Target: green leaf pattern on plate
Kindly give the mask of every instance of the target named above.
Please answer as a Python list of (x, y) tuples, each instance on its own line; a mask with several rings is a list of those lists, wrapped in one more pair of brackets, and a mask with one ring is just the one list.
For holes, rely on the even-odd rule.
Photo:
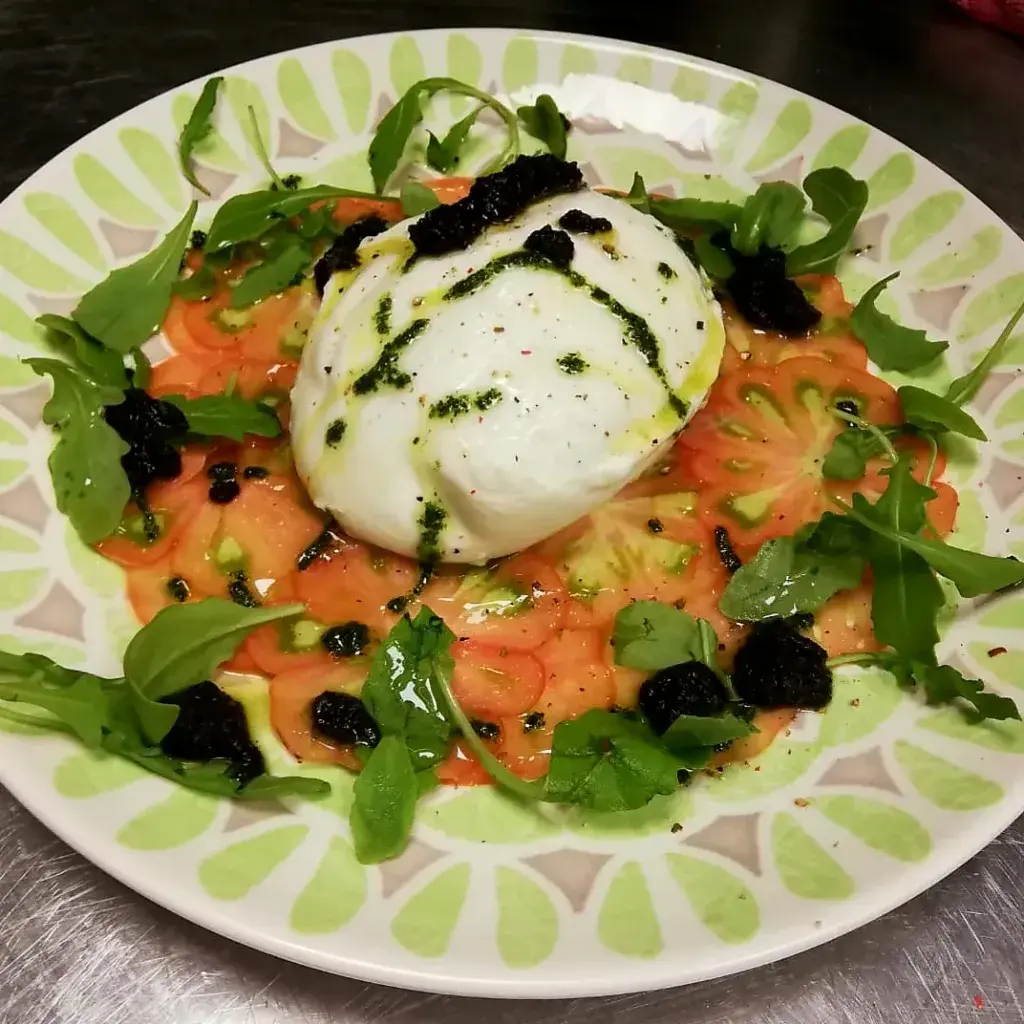
[(65, 197), (50, 193), (31, 193), (24, 198), (25, 208), (40, 224), (47, 231), (71, 252), (97, 270), (105, 269), (106, 261), (90, 229), (71, 203)]
[(549, 897), (540, 886), (522, 873), (507, 867), (497, 867), (495, 881), (498, 910), (497, 929), (497, 946), (503, 961), (511, 967), (521, 969), (535, 966), (549, 957), (557, 941), (559, 929), (557, 912)]
[(334, 139), (336, 135), (319, 99), (312, 81), (298, 59), (293, 57), (284, 59), (279, 66), (277, 77), (278, 90), (283, 104), (298, 127), (313, 137), (327, 141)]
[(161, 217), (129, 189), (107, 166), (94, 156), (82, 153), (73, 160), (75, 176), (83, 191), (93, 203), (116, 221), (132, 226), (155, 228), (162, 223)]
[(179, 212), (185, 209), (184, 190), (180, 170), (174, 158), (164, 144), (151, 132), (136, 128), (125, 128), (118, 135), (122, 146), (137, 169), (171, 209)]

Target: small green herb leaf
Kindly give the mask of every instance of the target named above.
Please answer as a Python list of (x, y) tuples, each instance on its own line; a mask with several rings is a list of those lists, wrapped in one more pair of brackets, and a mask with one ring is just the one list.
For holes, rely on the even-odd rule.
[(435, 766), (446, 755), (453, 728), (447, 712), (441, 688), (442, 682), (450, 678), (454, 664), (449, 648), (455, 637), (441, 619), (423, 607), (414, 621), (406, 616), (394, 626), (374, 656), (361, 696), (368, 710), (385, 734), (403, 736), (410, 753), (416, 771)]
[(645, 213), (651, 214), (651, 203), (644, 180), (640, 174), (635, 171), (633, 180), (629, 191), (623, 198), (628, 204)]
[(178, 279), (173, 286), (173, 293), (189, 301), (205, 300), (211, 298), (217, 289), (217, 282), (216, 278), (210, 269), (204, 266), (187, 277)]
[(951, 432), (982, 441), (987, 440), (985, 433), (973, 418), (953, 402), (926, 390), (912, 385), (903, 385), (897, 391), (905, 420), (914, 426), (932, 433), (940, 433)]
[(208, 137), (213, 127), (212, 116), (216, 102), (218, 89), (223, 81), (222, 76), (216, 76), (206, 82), (179, 137), (178, 150), (181, 171), (185, 179), (194, 187), (208, 196), (209, 192), (196, 178), (192, 162), (192, 153), (196, 145)]
[(743, 208), (734, 203), (704, 200), (686, 197), (674, 199), (653, 198), (649, 199), (650, 207), (649, 211), (655, 218), (678, 234), (687, 235), (697, 230), (708, 233), (729, 229), (740, 217)]
[(545, 144), (553, 156), (561, 160), (565, 160), (567, 148), (567, 132), (566, 123), (553, 98), (547, 94), (541, 94), (533, 105), (519, 107), (517, 111), (518, 117), (529, 134)]
[(617, 664), (652, 672), (691, 660), (700, 660), (695, 650), (699, 647), (700, 639), (697, 622), (690, 615), (668, 604), (652, 600), (641, 600), (625, 606), (616, 615), (612, 639)]
[[(849, 428), (835, 437), (822, 465), (822, 474), (826, 479), (855, 480), (861, 479), (865, 474), (867, 461), (882, 454), (884, 450), (879, 437), (874, 433), (851, 425)], [(899, 432), (898, 428), (879, 428), (889, 438), (896, 437)]]
[(803, 188), (811, 200), (814, 212), (829, 222), (829, 230), (822, 238), (791, 250), (787, 257), (787, 274), (791, 276), (808, 273), (832, 273), (839, 259), (847, 249), (852, 239), (858, 222), (867, 204), (869, 193), (867, 183), (855, 178), (839, 167), (825, 167), (812, 172), (803, 182)]
[(157, 332), (166, 314), (171, 300), (173, 287), (178, 278), (182, 258), (187, 248), (197, 205), (194, 201), (183, 217), (154, 250), (128, 266), (117, 269), (83, 296), (72, 315), (88, 334), (110, 349), (125, 354), (142, 345)]
[(282, 248), (279, 252), (247, 270), (231, 293), (231, 307), (236, 309), (245, 308), (268, 297), (279, 293), (297, 282), (312, 263), (312, 254), (303, 245), (292, 245)]
[(925, 366), (941, 354), (948, 346), (948, 342), (933, 342), (928, 340), (925, 331), (904, 327), (876, 308), (875, 302), (891, 281), (898, 277), (899, 273), (894, 273), (876, 283), (861, 298), (850, 317), (849, 322), (850, 329), (858, 339), (864, 343), (870, 357), (881, 369), (907, 372)]
[(748, 198), (732, 228), (731, 238), (733, 247), (739, 252), (749, 256), (755, 255), (762, 246), (781, 247), (791, 238), (801, 224), (806, 203), (804, 195), (801, 190), (786, 182), (778, 181), (761, 184), (755, 193)]
[(64, 668), (44, 656), (32, 653), (15, 655), (0, 650), (0, 700), (27, 703), (46, 710), (57, 717), (90, 749), (99, 748), (103, 737), (103, 727), (108, 720), (111, 688), (117, 685), (116, 681), (98, 677), (89, 673)]
[(210, 253), (247, 241), (257, 240), (283, 220), (301, 214), (316, 202), (348, 197), (375, 198), (364, 192), (324, 185), (317, 185), (305, 189), (289, 190), (270, 189), (233, 196), (219, 208), (209, 229), (204, 250)]
[(368, 160), (376, 191), (381, 194), (398, 165), (412, 131), (423, 121), (423, 103), (438, 92), (445, 91), (474, 98), (497, 113), (505, 123), (508, 130), (508, 144), (502, 153), (485, 172), (499, 167), (519, 153), (519, 129), (515, 114), (492, 96), (453, 78), (437, 77), (422, 80), (412, 85), (380, 122), (368, 149)]
[(1014, 329), (1024, 315), (1024, 303), (1022, 303), (1012, 316), (996, 340), (979, 363), (971, 371), (952, 382), (946, 392), (946, 399), (958, 405), (962, 405), (974, 396), (1002, 357)]
[(107, 423), (104, 417), (104, 405), (121, 403), (125, 394), (120, 388), (91, 381), (67, 364), (55, 359), (35, 358), (24, 361), (38, 374), (52, 376), (54, 392), (43, 411), (43, 421), (59, 430), (59, 436), (48, 462), (58, 510), (66, 514), (84, 543), (93, 544), (111, 535), (119, 524), (130, 495), (130, 487), (120, 459), (129, 447)]
[(208, 437), (224, 437), (240, 442), (246, 434), (267, 437), (278, 437), (281, 431), (280, 423), (274, 411), (269, 407), (259, 402), (245, 399), (238, 395), (209, 395), (192, 398), (176, 395), (168, 395), (163, 398), (180, 409), (187, 418), (190, 432)]
[(53, 314), (43, 314), (35, 321), (49, 332), (49, 338), (68, 352), (76, 366), (94, 383), (122, 389), (129, 387), (123, 357), (118, 352), (108, 349), (92, 338), (73, 319)]
[(458, 165), (461, 149), (467, 138), (481, 111), (486, 109), (486, 105), (480, 105), (451, 126), (443, 139), (438, 139), (432, 132), (428, 132), (428, 143), (426, 151), (426, 161), (431, 168), (442, 173), (450, 173)]
[(983, 682), (965, 677), (952, 666), (915, 665), (915, 678), (923, 686), (928, 704), (940, 704), (953, 703), (959, 700), (965, 701), (974, 708), (971, 718), (977, 722), (986, 719), (1001, 720), (1011, 719), (1020, 720), (1020, 711), (1012, 699), (985, 691)]
[(712, 280), (724, 282), (734, 273), (735, 267), (729, 255), (722, 249), (713, 243), (708, 235), (704, 234), (695, 237), (692, 241), (693, 252), (695, 259)]
[[(874, 534), (867, 538), (866, 549), (873, 573), (872, 618), (876, 638), (908, 660), (930, 663), (935, 661), (934, 648), (938, 642), (937, 615), (944, 602), (943, 593), (929, 565), (921, 555), (886, 536)], [(877, 522), (907, 534), (917, 534), (926, 523), (927, 503), (935, 497), (935, 492), (919, 483), (912, 476), (910, 459), (903, 457), (887, 472), (890, 482), (871, 512)]]
[(575, 719), (561, 722), (555, 727), (549, 771), (546, 782), (546, 798), (552, 801), (572, 804), (599, 811), (623, 811), (645, 806), (655, 795), (671, 795), (678, 786), (678, 769), (684, 766), (678, 758), (666, 749), (643, 723), (601, 709), (592, 709)]
[(247, 108), (247, 112), (250, 129), (252, 133), (253, 147), (260, 163), (276, 190), (285, 190), (287, 186), (278, 175), (271, 162), (265, 142), (260, 131), (258, 119), (254, 107), (250, 105)]
[(418, 795), (418, 784), (409, 751), (401, 738), (394, 735), (385, 735), (371, 753), (354, 785), (354, 799), (349, 819), (357, 860), (363, 864), (379, 863), (396, 856), (405, 849), (411, 832)]
[(755, 621), (815, 611), (840, 590), (856, 587), (863, 577), (864, 559), (855, 554), (828, 554), (812, 550), (792, 537), (783, 537), (764, 542), (752, 560), (743, 565), (731, 578), (719, 602), (719, 609), (726, 617), (736, 621)]
[[(146, 702), (154, 702), (211, 677), (219, 666), (231, 656), (245, 637), (260, 625), (303, 613), (303, 606), (296, 604), (254, 608), (247, 608), (226, 600), (208, 598), (198, 602), (170, 606), (163, 609), (131, 639), (124, 657), (124, 672), (129, 683)], [(167, 732), (154, 723), (146, 732), (146, 739), (156, 744)], [(169, 705), (160, 705), (176, 713), (177, 709)]]
[(680, 753), (701, 748), (712, 748), (752, 734), (757, 731), (752, 725), (729, 712), (713, 717), (702, 717), (690, 715), (682, 715), (675, 719), (661, 738), (666, 747), (671, 751)]
[(403, 213), (405, 217), (413, 217), (433, 209), (440, 204), (436, 194), (429, 188), (418, 182), (410, 181), (403, 184), (400, 193), (400, 199)]

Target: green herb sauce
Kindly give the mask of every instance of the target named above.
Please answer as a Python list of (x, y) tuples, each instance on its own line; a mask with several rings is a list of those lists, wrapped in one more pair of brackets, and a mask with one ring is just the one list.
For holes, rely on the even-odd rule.
[(376, 311), (374, 315), (374, 321), (377, 333), (382, 336), (389, 334), (391, 327), (391, 316), (393, 303), (392, 294), (388, 293), (381, 297)]
[(346, 425), (345, 421), (341, 419), (337, 419), (328, 426), (325, 432), (325, 444), (329, 447), (336, 447), (342, 440), (346, 431)]
[(522, 250), (497, 257), (447, 290), (441, 298), (445, 301), (453, 301), (473, 294), (488, 284), (505, 271), (513, 268), (538, 270), (561, 275), (573, 288), (587, 291), (593, 300), (604, 306), (622, 323), (625, 341), (637, 349), (666, 390), (670, 406), (681, 420), (686, 416), (687, 406), (673, 391), (661, 364), (658, 340), (644, 319), (624, 306), (602, 288), (592, 285), (579, 273), (569, 268), (558, 268), (542, 255)]
[(382, 387), (405, 388), (411, 384), (411, 376), (398, 368), (397, 361), (402, 351), (426, 329), (430, 321), (424, 317), (416, 320), (384, 345), (375, 364), (355, 381), (352, 388), (354, 394), (363, 395), (373, 393)]
[(589, 364), (579, 353), (571, 352), (557, 358), (556, 363), (563, 372), (572, 375), (580, 374), (584, 372), (589, 368)]

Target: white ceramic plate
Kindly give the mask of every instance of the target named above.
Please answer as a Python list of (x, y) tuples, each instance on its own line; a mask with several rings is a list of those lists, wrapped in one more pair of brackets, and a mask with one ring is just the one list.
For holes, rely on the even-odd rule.
[[(328, 805), (234, 805), (176, 789), (114, 760), (88, 755), (63, 738), (8, 731), (0, 735), (0, 779), (50, 828), (105, 870), (169, 909), (240, 942), (326, 970), (410, 988), (493, 996), (580, 996), (650, 989), (720, 976), (798, 952), (875, 918), (945, 876), (1001, 831), (1024, 808), (1024, 726), (1016, 721), (969, 728), (954, 710), (933, 710), (898, 694), (888, 678), (867, 671), (841, 676), (836, 698), (824, 716), (807, 716), (757, 762), (621, 817), (569, 814), (547, 822), (515, 808), (487, 789), (446, 792), (421, 809), (410, 851), (395, 862), (367, 869), (354, 862), (344, 824), (352, 783), (339, 775)], [(738, 196), (765, 179), (799, 180), (814, 167), (838, 164), (869, 181), (871, 200), (857, 240), (864, 252), (843, 262), (840, 275), (852, 299), (891, 267), (904, 272), (892, 295), (903, 319), (953, 341), (947, 363), (923, 382), (936, 386), (976, 358), (1024, 296), (1024, 244), (985, 207), (922, 157), (834, 108), (744, 73), (664, 51), (591, 38), (466, 29), (348, 40), (270, 57), (229, 69), (215, 133), (198, 151), (203, 176), (218, 196), (254, 185), (259, 174), (244, 123), (251, 103), (279, 171), (358, 188), (370, 186), (364, 155), (371, 127), (397, 96), (421, 76), (448, 74), (522, 101), (548, 90), (576, 122), (569, 155), (583, 164), (591, 183), (626, 187), (638, 170), (651, 188), (711, 198)], [(118, 569), (82, 547), (54, 506), (45, 462), (53, 439), (38, 419), (47, 387), (16, 360), (43, 345), (32, 319), (42, 311), (66, 312), (88, 285), (151, 246), (191, 199), (173, 160), (175, 136), (198, 92), (198, 81), (146, 103), (90, 134), (44, 167), (0, 205), (0, 644), (113, 674), (134, 624)], [(1024, 393), (1016, 387), (1024, 341), (1021, 333), (972, 409), (993, 440), (979, 448), (958, 446), (949, 473), (962, 492), (957, 543), (1024, 556)], [(942, 655), (1011, 695), (1024, 685), (1024, 595), (947, 614)], [(449, 121), (460, 108), (442, 100), (435, 110)]]

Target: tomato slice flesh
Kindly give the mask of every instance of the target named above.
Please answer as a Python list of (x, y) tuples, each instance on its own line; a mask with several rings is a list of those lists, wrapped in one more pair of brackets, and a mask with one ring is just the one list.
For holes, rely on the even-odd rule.
[(357, 771), (361, 765), (351, 745), (343, 745), (313, 732), (311, 708), (315, 698), (325, 691), (343, 692), (356, 695), (360, 692), (369, 668), (367, 659), (354, 659), (349, 662), (327, 666), (301, 667), (273, 676), (269, 685), (270, 718), (272, 727), (286, 748), (301, 761), (339, 764)]
[(491, 722), (507, 717), (519, 715), (532, 707), (542, 694), (545, 685), (544, 672), (540, 662), (529, 653), (469, 640), (454, 643), (451, 650), (455, 661), (452, 689), (457, 700), (469, 715)]
[(442, 618), (457, 637), (471, 639), (513, 650), (534, 650), (557, 630), (564, 619), (568, 596), (559, 575), (547, 560), (529, 551), (501, 563), (490, 573), (480, 573), (464, 578), (463, 574), (443, 574), (434, 579), (424, 591), (422, 601)]
[(293, 579), (296, 594), (307, 606), (312, 616), (321, 622), (338, 623), (353, 621), (365, 624), (378, 635), (384, 635), (400, 617), (400, 613), (388, 610), (388, 602), (409, 593), (416, 581), (419, 570), (411, 560), (375, 549), (359, 542), (344, 540), (305, 570), (296, 572)]

